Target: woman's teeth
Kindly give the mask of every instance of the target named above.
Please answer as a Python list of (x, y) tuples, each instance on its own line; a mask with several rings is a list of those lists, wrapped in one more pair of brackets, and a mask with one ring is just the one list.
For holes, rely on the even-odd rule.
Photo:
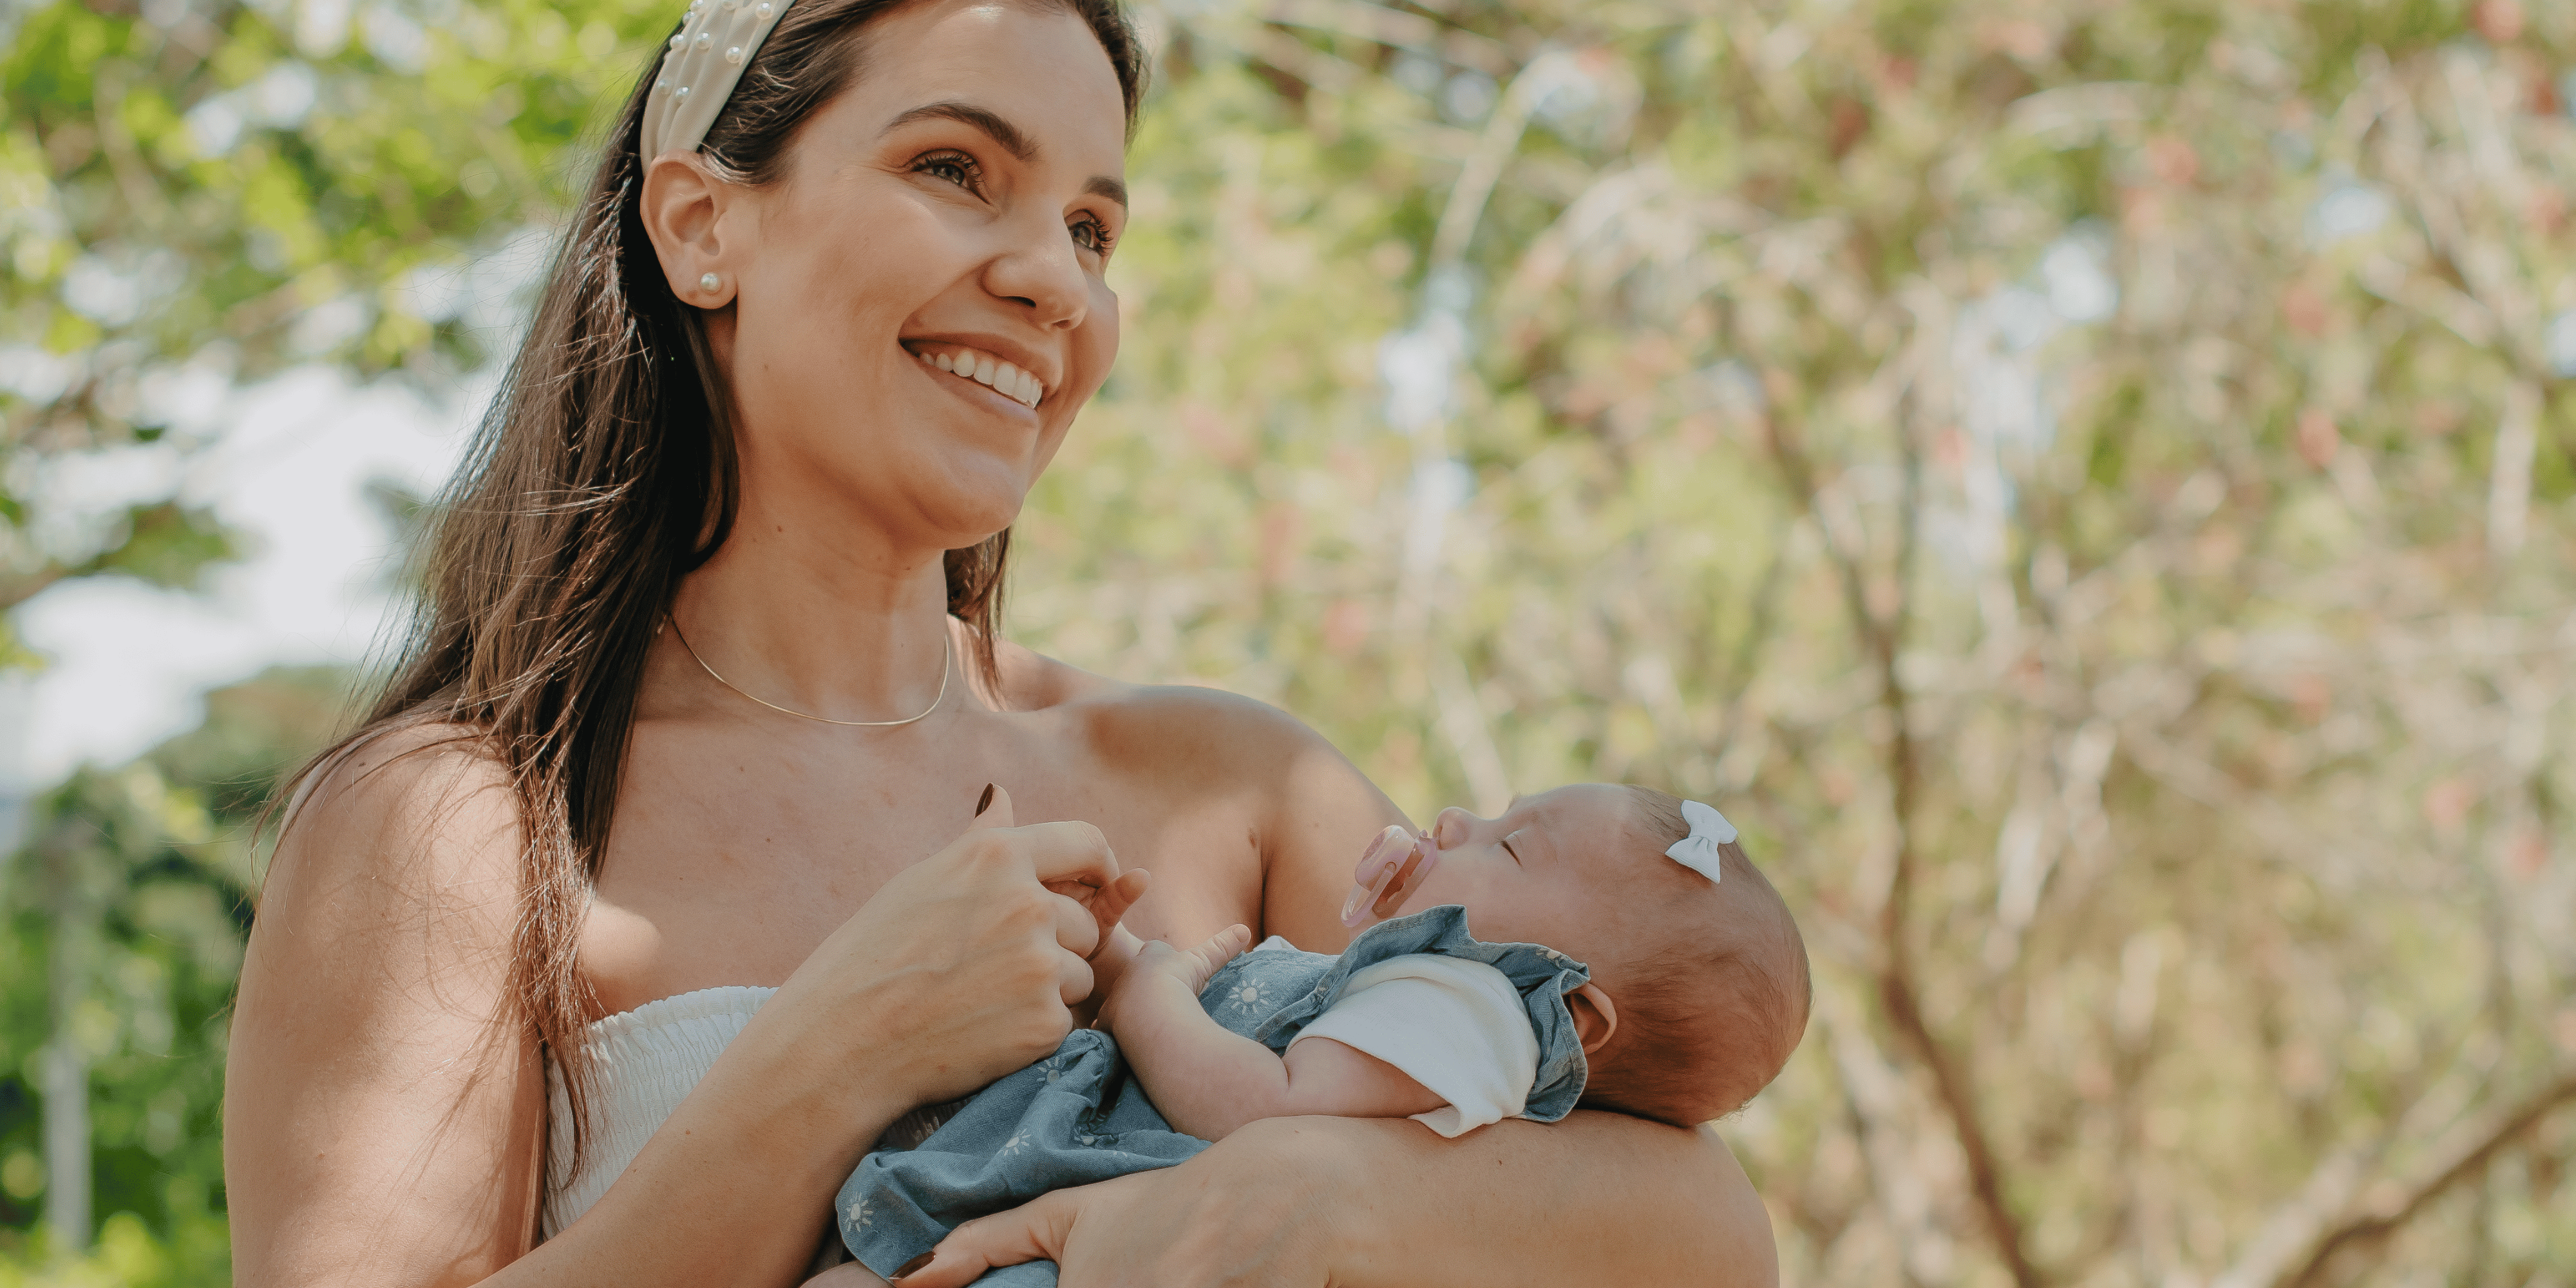
[(1044, 395), (1045, 389), (1035, 377), (1011, 364), (975, 350), (961, 348), (953, 351), (922, 351), (917, 354), (925, 364), (942, 371), (970, 378), (1030, 407), (1035, 407)]

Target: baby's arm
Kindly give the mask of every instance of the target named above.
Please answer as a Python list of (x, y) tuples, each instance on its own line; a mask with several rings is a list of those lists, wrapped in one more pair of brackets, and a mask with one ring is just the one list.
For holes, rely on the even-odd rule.
[(1237, 924), (1187, 953), (1160, 942), (1145, 944), (1129, 964), (1103, 1011), (1103, 1024), (1112, 1031), (1151, 1100), (1177, 1130), (1212, 1141), (1258, 1119), (1287, 1116), (1400, 1117), (1437, 1110), (1446, 1102), (1392, 1065), (1332, 1039), (1319, 1037), (1296, 1042), (1284, 1058), (1257, 1042), (1228, 1031), (1204, 1013), (1197, 996), (1210, 976), (1250, 944), (1250, 930)]

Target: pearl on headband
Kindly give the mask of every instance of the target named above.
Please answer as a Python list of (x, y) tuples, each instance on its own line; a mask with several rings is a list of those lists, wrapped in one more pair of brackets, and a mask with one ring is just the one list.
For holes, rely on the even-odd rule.
[(680, 31), (671, 37), (642, 115), (639, 155), (647, 163), (665, 154), (696, 152), (766, 36), (792, 0), (691, 0)]

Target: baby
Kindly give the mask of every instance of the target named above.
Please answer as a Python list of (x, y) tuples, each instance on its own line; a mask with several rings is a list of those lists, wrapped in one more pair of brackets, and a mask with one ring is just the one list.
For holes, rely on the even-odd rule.
[[(1804, 944), (1783, 902), (1736, 843), (1736, 830), (1713, 808), (1639, 787), (1572, 785), (1519, 801), (1493, 821), (1450, 808), (1420, 838), (1391, 827), (1361, 860), (1344, 922), (1367, 927), (1340, 956), (1299, 952), (1276, 938), (1247, 953), (1249, 931), (1237, 925), (1186, 952), (1115, 930), (1099, 971), (1105, 995), (1097, 1028), (1074, 1031), (1055, 1055), (981, 1090), (915, 1148), (870, 1153), (839, 1195), (840, 1229), (855, 1257), (882, 1276), (909, 1269), (958, 1223), (1058, 1189), (1179, 1162), (1248, 1122), (1282, 1115), (1410, 1117), (1451, 1138), (1509, 1116), (1553, 1123), (1582, 1103), (1685, 1126), (1730, 1114), (1776, 1076), (1803, 1034), (1810, 994)], [(1053, 1284), (1052, 1262), (995, 1269), (978, 1284)]]

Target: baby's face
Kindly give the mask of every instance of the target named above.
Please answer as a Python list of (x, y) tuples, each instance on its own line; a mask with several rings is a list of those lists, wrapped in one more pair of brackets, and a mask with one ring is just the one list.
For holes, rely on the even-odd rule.
[(1440, 849), (1439, 863), (1401, 901), (1398, 914), (1454, 903), (1467, 908), (1470, 933), (1484, 942), (1526, 942), (1548, 946), (1594, 964), (1617, 947), (1617, 926), (1635, 899), (1654, 897), (1640, 869), (1648, 861), (1669, 863), (1641, 827), (1633, 793), (1615, 784), (1574, 785), (1519, 799), (1499, 817), (1486, 820), (1455, 807), (1441, 811), (1430, 832)]

